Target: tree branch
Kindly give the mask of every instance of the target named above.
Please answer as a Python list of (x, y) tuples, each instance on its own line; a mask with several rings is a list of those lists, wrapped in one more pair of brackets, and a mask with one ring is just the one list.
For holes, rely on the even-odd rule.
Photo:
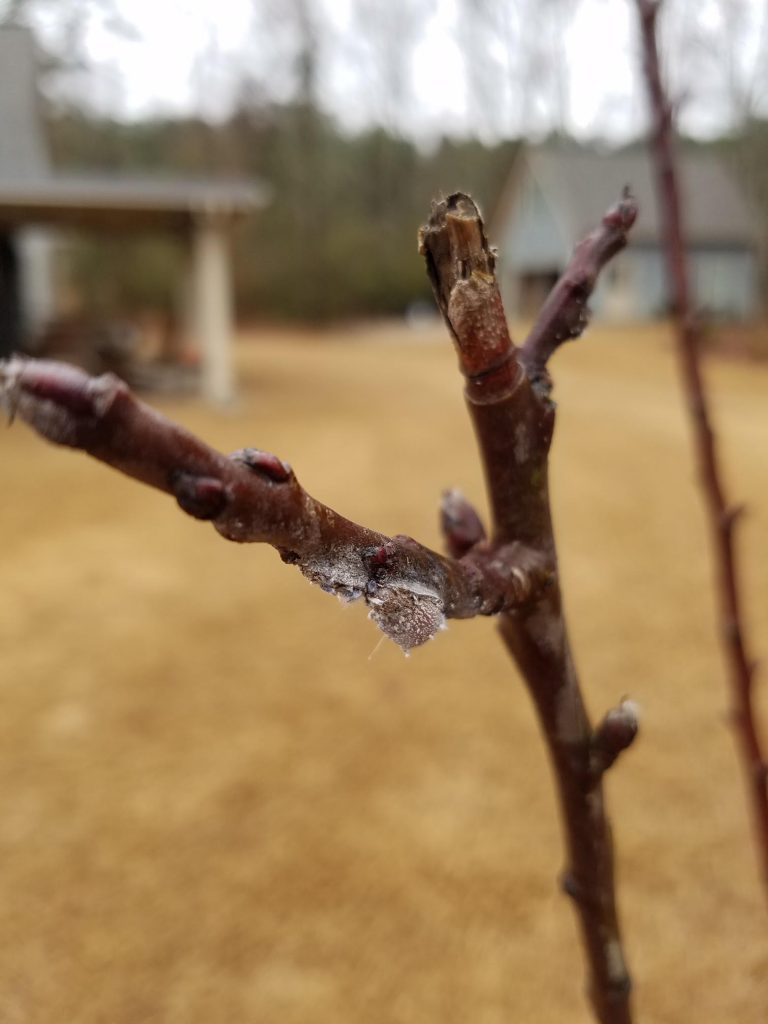
[(315, 583), (345, 600), (364, 599), (381, 630), (406, 649), (427, 641), (447, 618), (499, 613), (502, 637), (521, 670), (536, 707), (556, 778), (568, 852), (563, 887), (574, 899), (587, 953), (590, 997), (600, 1024), (631, 1024), (630, 983), (622, 948), (615, 903), (612, 840), (603, 800), (602, 775), (635, 736), (636, 721), (625, 703), (593, 732), (579, 687), (563, 615), (548, 493), (548, 458), (556, 409), (539, 381), (549, 355), (585, 314), (585, 302), (599, 270), (622, 243), (634, 217), (634, 205), (626, 197), (575, 252), (574, 261), (546, 306), (537, 332), (521, 352), (511, 342), (494, 272), (495, 263), (477, 207), (467, 195), (456, 194), (436, 205), (419, 239), (439, 305), (455, 343), (466, 382), (465, 395), (480, 447), (492, 512), (492, 533), (489, 540), (475, 511), (459, 494), (450, 491), (442, 501), (442, 526), (452, 557), (445, 558), (404, 536), (389, 537), (353, 523), (314, 499), (300, 486), (290, 466), (269, 453), (247, 448), (226, 457), (135, 399), (125, 385), (110, 375), (95, 378), (60, 364), (14, 358), (0, 366), (0, 396), (6, 405), (50, 441), (82, 450), (134, 478), (173, 495), (184, 511), (212, 523), (227, 540), (268, 542)]
[(677, 348), (683, 387), (690, 416), (695, 453), (704, 500), (709, 519), (715, 565), (720, 635), (728, 670), (732, 704), (732, 716), (744, 770), (753, 823), (759, 866), (768, 895), (768, 763), (755, 719), (754, 690), (756, 663), (750, 656), (745, 635), (738, 570), (734, 548), (734, 531), (741, 509), (728, 503), (700, 362), (701, 341), (699, 324), (693, 312), (686, 260), (682, 208), (673, 140), (673, 116), (663, 83), (658, 52), (656, 30), (659, 7), (657, 0), (637, 0), (643, 51), (645, 78), (653, 120), (652, 153), (656, 168), (658, 201), (661, 212), (668, 271), (673, 293)]
[(557, 561), (548, 494), (548, 458), (555, 413), (546, 388), (538, 386), (548, 358), (576, 321), (584, 322), (586, 300), (600, 268), (623, 243), (637, 209), (626, 196), (576, 250), (572, 264), (555, 288), (525, 349), (517, 351), (510, 338), (494, 272), (494, 256), (486, 240), (479, 211), (468, 195), (456, 194), (434, 206), (429, 223), (421, 231), (420, 242), (436, 298), (454, 340), (466, 385), (465, 396), (479, 444), (493, 515), (492, 544), (503, 545), (516, 538), (547, 561), (554, 582), (525, 607), (506, 611), (500, 617), (501, 635), (519, 667), (534, 701), (557, 781), (567, 849), (563, 887), (574, 899), (589, 962), (589, 993), (600, 1024), (631, 1024), (630, 981), (622, 948), (615, 901), (612, 838), (604, 806), (602, 773), (634, 736), (635, 729), (593, 731), (584, 704), (567, 636), (557, 571)]
[(0, 396), (7, 407), (52, 442), (80, 449), (131, 477), (174, 496), (183, 510), (198, 519), (210, 520), (221, 535), (232, 541), (269, 543), (312, 582), (345, 601), (364, 599), (377, 626), (406, 651), (425, 642), (444, 626), (445, 619), (494, 614), (504, 608), (525, 604), (547, 580), (548, 572), (543, 559), (517, 542), (492, 551), (472, 543), (462, 551), (463, 558), (445, 558), (406, 536), (389, 537), (350, 521), (310, 496), (300, 485), (291, 467), (271, 453), (246, 448), (226, 457), (136, 399), (125, 384), (110, 374), (95, 378), (65, 364), (16, 358), (0, 364)]
[(545, 394), (551, 391), (551, 382), (546, 369), (548, 361), (556, 349), (566, 341), (579, 337), (588, 324), (589, 312), (587, 304), (601, 271), (610, 259), (626, 246), (628, 233), (635, 221), (639, 209), (627, 186), (620, 201), (605, 214), (599, 226), (578, 244), (565, 271), (548, 297), (538, 316), (536, 321), (521, 350), (521, 361), (534, 386)]

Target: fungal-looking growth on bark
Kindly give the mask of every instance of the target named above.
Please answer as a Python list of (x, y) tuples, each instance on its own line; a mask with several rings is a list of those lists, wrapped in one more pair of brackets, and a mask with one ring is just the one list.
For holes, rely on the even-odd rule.
[(406, 536), (388, 537), (346, 519), (306, 493), (289, 465), (270, 453), (247, 448), (225, 457), (136, 399), (122, 382), (109, 375), (96, 379), (68, 366), (16, 357), (0, 365), (0, 393), (7, 408), (53, 442), (82, 450), (134, 478), (172, 495), (187, 514), (210, 522), (229, 541), (269, 543), (312, 582), (345, 601), (363, 600), (379, 628), (406, 651), (428, 641), (448, 619), (492, 614), (532, 696), (550, 754), (560, 801), (567, 852), (562, 886), (574, 902), (587, 954), (590, 1000), (601, 1024), (630, 1023), (630, 981), (623, 953), (615, 901), (612, 841), (603, 798), (602, 776), (634, 738), (638, 726), (634, 705), (625, 700), (593, 729), (587, 714), (566, 631), (548, 494), (548, 456), (556, 416), (547, 361), (562, 343), (581, 334), (587, 322), (587, 302), (603, 265), (624, 246), (638, 210), (628, 191), (578, 246), (522, 348), (512, 344), (495, 276), (495, 255), (487, 241), (480, 213), (470, 197), (459, 192), (435, 204), (419, 241), (438, 304), (455, 345), (490, 497), (491, 522), (488, 534), (474, 508), (456, 490), (444, 494), (440, 517), (449, 555), (442, 556)]

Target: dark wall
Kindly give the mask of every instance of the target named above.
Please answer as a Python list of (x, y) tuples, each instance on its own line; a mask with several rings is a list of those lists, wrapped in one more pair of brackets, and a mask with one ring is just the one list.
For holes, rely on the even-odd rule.
[(21, 337), (21, 328), (18, 257), (13, 237), (10, 233), (0, 231), (0, 356), (7, 355), (20, 347)]

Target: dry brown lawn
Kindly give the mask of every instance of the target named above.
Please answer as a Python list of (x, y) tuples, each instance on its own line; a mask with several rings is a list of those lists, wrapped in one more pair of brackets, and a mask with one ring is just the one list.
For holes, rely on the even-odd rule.
[[(12, 1024), (588, 1024), (572, 910), (555, 885), (562, 858), (548, 770), (527, 699), (487, 620), (459, 623), (408, 659), (379, 637), (360, 606), (345, 610), (283, 565), (269, 548), (228, 545), (209, 527), (182, 516), (170, 501), (77, 455), (45, 446), (21, 425), (2, 435), (0, 761), (0, 1022)], [(611, 775), (609, 793), (616, 826), (624, 921), (641, 1022), (657, 1024), (759, 1024), (768, 1014), (768, 923), (757, 880), (713, 621), (709, 557), (671, 352), (663, 332), (595, 332), (556, 356), (558, 423), (553, 460), (553, 490), (565, 588), (578, 660), (595, 715), (629, 693), (644, 709), (642, 738)], [(251, 443), (289, 458), (308, 489), (351, 517), (437, 545), (436, 496), (451, 483), (480, 499), (482, 488), (451, 350), (440, 331), (412, 335), (382, 329), (332, 336), (261, 333), (240, 346), (242, 402), (231, 416), (170, 400), (160, 406), (225, 451)], [(753, 506), (740, 538), (753, 635), (768, 655), (768, 367), (722, 363), (709, 368), (733, 491)]]

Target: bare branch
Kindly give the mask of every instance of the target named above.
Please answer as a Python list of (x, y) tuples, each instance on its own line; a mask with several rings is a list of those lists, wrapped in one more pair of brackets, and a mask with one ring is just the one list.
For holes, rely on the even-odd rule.
[(443, 499), (442, 525), (452, 557), (444, 557), (401, 535), (391, 538), (347, 520), (306, 493), (288, 463), (257, 449), (244, 449), (227, 458), (135, 399), (125, 385), (111, 375), (95, 378), (61, 364), (13, 359), (0, 365), (0, 395), (7, 407), (51, 441), (84, 451), (132, 477), (174, 496), (184, 512), (209, 521), (228, 540), (268, 542), (312, 581), (345, 600), (364, 599), (379, 627), (406, 650), (431, 638), (447, 619), (499, 613), (500, 633), (522, 673), (535, 704), (556, 776), (567, 847), (566, 890), (573, 896), (588, 956), (591, 999), (600, 1024), (631, 1024), (629, 977), (624, 959), (615, 902), (612, 839), (603, 801), (602, 774), (630, 737), (627, 708), (593, 734), (577, 678), (563, 613), (548, 494), (548, 456), (556, 410), (535, 382), (531, 366), (542, 366), (583, 306), (599, 270), (623, 242), (634, 217), (634, 204), (625, 198), (576, 251), (573, 281), (557, 290), (527, 359), (511, 342), (494, 271), (495, 262), (478, 209), (469, 196), (458, 193), (435, 205), (419, 240), (437, 300), (453, 338), (466, 382), (466, 399), (479, 442), (492, 511), (492, 536), (488, 540), (478, 516), (462, 496), (451, 493)]
[(730, 681), (733, 720), (742, 760), (753, 821), (759, 867), (768, 895), (768, 762), (757, 726), (753, 691), (755, 664), (749, 653), (745, 630), (739, 579), (734, 547), (734, 529), (741, 510), (739, 506), (729, 506), (700, 361), (701, 341), (699, 320), (694, 316), (686, 258), (682, 208), (673, 139), (673, 120), (661, 73), (656, 33), (658, 2), (637, 0), (643, 48), (645, 79), (653, 118), (652, 151), (656, 168), (658, 202), (661, 213), (669, 277), (672, 289), (678, 353), (683, 387), (691, 421), (694, 446), (703, 496), (709, 519), (715, 565), (720, 633)]
[[(556, 288), (537, 341), (529, 348), (529, 364), (511, 342), (494, 272), (495, 257), (487, 242), (478, 209), (469, 197), (459, 193), (434, 206), (429, 222), (420, 233), (420, 244), (439, 306), (453, 338), (466, 381), (465, 397), (479, 443), (493, 515), (492, 546), (518, 540), (547, 561), (552, 583), (527, 605), (500, 616), (501, 635), (519, 667), (537, 709), (557, 781), (567, 847), (566, 890), (574, 897), (590, 967), (589, 992), (600, 1024), (631, 1024), (630, 981), (624, 958), (615, 903), (612, 840), (603, 800), (602, 771), (596, 770), (592, 730), (582, 696), (568, 640), (557, 573), (557, 562), (548, 495), (548, 458), (555, 412), (545, 393), (535, 386), (531, 365), (543, 365), (577, 313), (580, 317), (600, 267), (622, 246), (637, 209), (626, 198), (576, 250), (573, 282)], [(607, 750), (602, 759), (604, 769), (608, 766)]]
[(136, 399), (125, 384), (110, 374), (95, 379), (65, 364), (15, 358), (0, 364), (0, 394), (12, 415), (17, 414), (48, 440), (84, 451), (132, 477), (174, 496), (183, 510), (198, 519), (210, 520), (221, 535), (236, 542), (266, 542), (277, 548), (284, 561), (295, 564), (309, 580), (346, 601), (364, 599), (376, 624), (406, 651), (427, 641), (444, 625), (445, 619), (486, 615), (525, 602), (548, 579), (544, 561), (518, 543), (507, 545), (503, 551), (474, 551), (463, 560), (445, 558), (405, 536), (390, 537), (351, 522), (310, 496), (300, 485), (290, 466), (272, 454), (247, 448), (226, 457)]
[(531, 381), (547, 395), (552, 388), (546, 368), (548, 361), (556, 349), (566, 341), (579, 337), (587, 326), (589, 318), (588, 302), (601, 271), (609, 260), (626, 246), (628, 233), (637, 218), (638, 207), (627, 186), (620, 201), (605, 214), (599, 226), (577, 245), (568, 265), (551, 292), (521, 350), (521, 360)]

